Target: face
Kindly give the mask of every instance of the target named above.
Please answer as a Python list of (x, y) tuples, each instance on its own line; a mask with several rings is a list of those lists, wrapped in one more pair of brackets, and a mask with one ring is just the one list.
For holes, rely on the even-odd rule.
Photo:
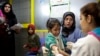
[(58, 36), (60, 32), (60, 26), (56, 25), (50, 30), (51, 32), (54, 36)]
[(31, 34), (33, 34), (34, 30), (33, 32), (32, 28), (29, 28), (28, 32)]
[(67, 16), (64, 21), (64, 26), (68, 28), (70, 28), (72, 26), (73, 22), (73, 18), (71, 16)]
[(4, 11), (7, 13), (9, 13), (11, 9), (9, 4), (6, 4), (4, 8)]
[(88, 24), (86, 19), (87, 19), (82, 13), (80, 16), (80, 24), (83, 32), (86, 33), (88, 32)]

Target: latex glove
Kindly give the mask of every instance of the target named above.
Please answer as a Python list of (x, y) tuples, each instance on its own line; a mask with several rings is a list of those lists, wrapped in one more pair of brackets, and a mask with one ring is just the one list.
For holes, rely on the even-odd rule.
[(71, 50), (74, 44), (73, 42), (67, 42), (67, 48)]
[(64, 56), (61, 54), (57, 54), (54, 56)]
[(47, 53), (48, 51), (48, 49), (44, 46), (42, 46), (42, 49), (43, 53)]

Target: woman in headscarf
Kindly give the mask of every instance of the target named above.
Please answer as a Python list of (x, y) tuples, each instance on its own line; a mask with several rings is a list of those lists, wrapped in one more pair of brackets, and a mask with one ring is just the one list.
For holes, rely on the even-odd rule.
[(71, 51), (67, 48), (67, 43), (70, 42), (75, 43), (77, 40), (78, 39), (82, 37), (83, 35), (83, 34), (80, 29), (75, 26), (76, 22), (75, 21), (75, 16), (73, 12), (65, 12), (63, 16), (62, 24), (62, 28), (61, 35), (64, 43), (65, 49), (68, 49), (66, 50), (70, 55)]
[[(0, 16), (2, 20), (1, 22), (2, 22), (0, 25), (0, 52), (1, 50), (0, 54), (4, 56), (15, 56), (15, 37), (14, 33), (20, 31), (18, 29), (12, 30), (11, 27), (15, 25), (16, 23), (17, 25), (17, 20), (12, 8), (12, 5), (9, 3), (8, 2), (4, 3), (1, 7), (0, 14)], [(8, 54), (3, 54), (6, 53)]]

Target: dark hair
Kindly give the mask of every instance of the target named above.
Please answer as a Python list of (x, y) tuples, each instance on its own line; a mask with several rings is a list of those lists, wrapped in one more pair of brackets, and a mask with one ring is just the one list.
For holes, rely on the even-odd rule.
[[(65, 12), (63, 16), (62, 25), (62, 35), (64, 33), (68, 34), (73, 32), (75, 29), (75, 24), (76, 24), (75, 20), (75, 16), (73, 12)], [(67, 16), (71, 16), (73, 20), (73, 23), (71, 27), (70, 28), (70, 29), (66, 27), (64, 27), (64, 21)]]
[(60, 21), (58, 19), (54, 18), (49, 18), (47, 21), (46, 27), (50, 30), (56, 25), (57, 25), (61, 26)]
[[(14, 12), (13, 14), (12, 6), (9, 2), (5, 2), (1, 7), (1, 9), (3, 13), (6, 17), (6, 19), (9, 19), (16, 18)], [(6, 4), (9, 4), (11, 9), (9, 13), (6, 13), (4, 10), (4, 8)]]
[(93, 16), (93, 17), (95, 21), (96, 26), (100, 26), (100, 2), (98, 3), (94, 2), (90, 2), (92, 3), (89, 3), (82, 7), (80, 11), (81, 11), (82, 14), (86, 17), (89, 15)]

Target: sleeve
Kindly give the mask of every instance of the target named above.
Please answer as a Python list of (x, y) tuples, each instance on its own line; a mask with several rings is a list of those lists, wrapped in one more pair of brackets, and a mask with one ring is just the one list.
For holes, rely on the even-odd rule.
[(18, 23), (17, 20), (16, 16), (14, 14), (14, 19), (13, 20), (14, 24), (17, 24)]
[(40, 39), (38, 35), (36, 35), (36, 39), (37, 37), (36, 42), (39, 49), (41, 46)]
[(1, 10), (0, 11), (0, 17), (4, 17), (4, 16)]
[(85, 44), (86, 42), (83, 41), (79, 39), (74, 45), (72, 49), (72, 52), (71, 56), (89, 56), (89, 45)]
[(47, 48), (51, 49), (51, 46), (56, 45), (56, 41), (54, 37), (52, 36), (48, 36), (50, 37), (46, 37), (46, 42), (45, 43), (47, 47)]

